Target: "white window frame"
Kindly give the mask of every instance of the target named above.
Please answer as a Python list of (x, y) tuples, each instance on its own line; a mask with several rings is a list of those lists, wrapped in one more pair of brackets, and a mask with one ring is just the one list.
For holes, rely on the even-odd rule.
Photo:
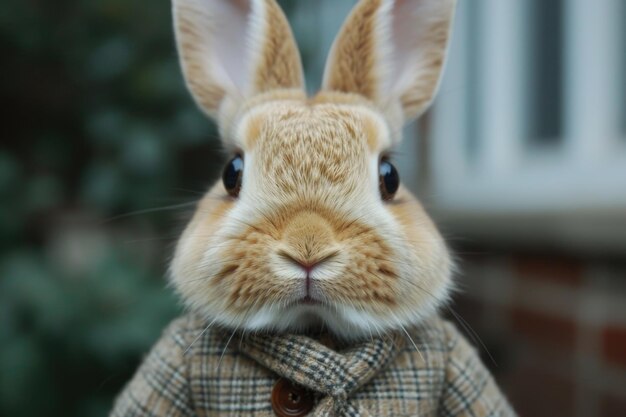
[[(552, 239), (554, 243), (626, 251), (626, 139), (620, 129), (620, 107), (622, 100), (620, 64), (626, 49), (621, 19), (620, 0), (564, 0), (563, 35), (567, 48), (564, 52), (563, 117), (563, 137), (555, 149), (533, 152), (524, 148), (524, 87), (522, 83), (525, 57), (523, 51), (529, 25), (523, 20), (528, 2), (517, 0), (481, 0), (479, 47), (469, 44), (467, 31), (479, 29), (471, 26), (469, 7), (477, 5), (471, 1), (460, 1), (449, 60), (438, 98), (431, 115), (432, 119), (430, 164), (432, 168), (428, 200), (434, 214), (453, 231), (480, 237), (489, 237), (519, 241)], [(466, 150), (468, 135), (468, 78), (471, 60), (477, 60), (479, 66), (480, 122), (480, 149), (470, 156)]]

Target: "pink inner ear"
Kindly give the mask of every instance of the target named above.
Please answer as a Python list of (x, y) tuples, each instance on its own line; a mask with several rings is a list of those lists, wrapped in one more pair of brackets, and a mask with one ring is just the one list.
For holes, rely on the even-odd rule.
[(231, 0), (230, 3), (235, 7), (239, 9), (242, 14), (246, 14), (249, 13), (250, 7), (249, 1), (247, 0)]
[(415, 72), (419, 69), (414, 66), (420, 55), (420, 44), (423, 40), (429, 14), (433, 12), (427, 5), (440, 0), (395, 0), (391, 16), (392, 38), (392, 59), (393, 67), (392, 76), (389, 82), (389, 90), (401, 94), (404, 89), (409, 88), (415, 77)]
[(434, 28), (433, 22), (441, 22), (450, 6), (446, 0), (395, 0), (391, 14), (392, 40), (391, 50), (392, 66), (391, 78), (387, 87), (397, 95), (401, 95), (412, 87), (423, 71), (429, 71), (421, 65), (425, 64), (423, 58), (434, 48), (440, 48), (446, 46), (433, 44), (429, 38), (430, 33)]
[(249, 55), (248, 46), (249, 18), (251, 11), (250, 0), (211, 0), (211, 8), (215, 11), (214, 15), (216, 28), (213, 43), (215, 47), (215, 53), (208, 57), (212, 62), (207, 63), (214, 69), (216, 78), (223, 81), (225, 85), (231, 85), (240, 91), (244, 91), (247, 86), (249, 75)]
[[(394, 5), (391, 18), (392, 36), (392, 43), (391, 47), (392, 51), (393, 77), (391, 78), (397, 81), (396, 77), (400, 76), (400, 71), (409, 64), (412, 46), (412, 43), (415, 42), (414, 35), (415, 29), (411, 26), (415, 26), (417, 22), (412, 16), (414, 12), (410, 1), (402, 0), (397, 0)], [(394, 88), (393, 84), (387, 87)]]

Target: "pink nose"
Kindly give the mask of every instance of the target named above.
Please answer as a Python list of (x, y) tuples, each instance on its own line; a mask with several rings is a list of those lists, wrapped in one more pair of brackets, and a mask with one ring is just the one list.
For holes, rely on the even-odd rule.
[(314, 268), (319, 265), (330, 260), (335, 257), (338, 253), (334, 251), (315, 258), (310, 258), (306, 259), (304, 258), (284, 250), (282, 250), (277, 254), (289, 262), (300, 267), (309, 275)]
[(280, 251), (278, 255), (291, 263), (300, 267), (306, 271), (308, 276), (312, 270), (319, 262), (308, 260), (303, 259), (297, 256), (286, 251)]

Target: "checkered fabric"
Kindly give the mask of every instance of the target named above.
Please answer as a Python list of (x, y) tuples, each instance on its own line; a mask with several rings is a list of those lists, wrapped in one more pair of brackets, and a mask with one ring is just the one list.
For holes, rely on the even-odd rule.
[(409, 332), (410, 336), (401, 333), (378, 337), (348, 347), (332, 340), (321, 343), (322, 338), (299, 335), (246, 335), (213, 329), (206, 331), (207, 322), (196, 315), (191, 314), (172, 323), (116, 401), (111, 417), (151, 416), (156, 417), (206, 417), (231, 416), (264, 417), (274, 416), (271, 403), (272, 388), (279, 378), (286, 378), (315, 392), (315, 405), (310, 416), (372, 416), (515, 416), (514, 412), (473, 349), (452, 325), (438, 318), (431, 319)]

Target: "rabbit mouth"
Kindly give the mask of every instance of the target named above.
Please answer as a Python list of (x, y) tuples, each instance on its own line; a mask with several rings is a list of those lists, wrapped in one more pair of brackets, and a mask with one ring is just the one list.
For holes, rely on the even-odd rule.
[(298, 304), (309, 305), (320, 305), (322, 304), (321, 301), (317, 300), (313, 298), (309, 295), (308, 295), (297, 301)]
[(323, 301), (309, 294), (308, 294), (300, 298), (290, 302), (286, 307), (290, 308), (302, 306), (307, 307), (321, 307), (325, 305)]

